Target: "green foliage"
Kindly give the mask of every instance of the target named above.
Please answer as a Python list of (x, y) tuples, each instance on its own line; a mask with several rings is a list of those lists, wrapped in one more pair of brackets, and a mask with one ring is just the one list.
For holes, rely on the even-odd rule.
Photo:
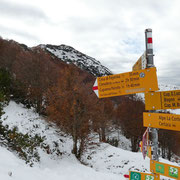
[(10, 96), (11, 86), (11, 80), (12, 82), (11, 78), (10, 73), (4, 69), (0, 69), (0, 92), (6, 96), (4, 97), (8, 97)]
[(27, 92), (24, 90), (26, 89), (24, 83), (20, 81), (15, 78), (5, 69), (0, 68), (0, 101), (5, 101), (6, 99), (7, 103), (10, 99), (10, 98), (17, 102), (18, 103), (23, 103), (28, 108), (30, 108), (32, 105), (28, 99), (27, 101)]
[(36, 162), (40, 161), (40, 157), (38, 152), (38, 148), (42, 148), (45, 146), (44, 143), (45, 137), (41, 137), (38, 135), (36, 134), (33, 138), (31, 135), (27, 134), (23, 134), (19, 132), (17, 127), (15, 127), (11, 130), (12, 129), (9, 129), (8, 125), (5, 126), (3, 125), (1, 119), (0, 121), (0, 145), (2, 145), (8, 148), (9, 150), (14, 151), (18, 154), (19, 158), (20, 157), (27, 162), (26, 163), (32, 166), (34, 162)]
[(110, 144), (115, 147), (118, 147), (119, 141), (118, 143), (118, 139), (117, 139), (113, 137), (113, 138), (110, 139), (109, 137), (106, 142)]
[[(59, 144), (55, 142), (54, 143), (55, 146), (51, 151), (50, 146), (44, 143), (45, 137), (42, 137), (36, 134), (34, 135), (36, 136), (32, 136), (27, 133), (25, 134), (18, 132), (18, 128), (16, 127), (15, 127), (12, 129), (10, 129), (8, 125), (3, 125), (3, 121), (1, 120), (1, 116), (4, 114), (3, 109), (3, 108), (7, 101), (3, 91), (0, 91), (0, 146), (4, 146), (5, 147), (9, 150), (14, 152), (28, 164), (31, 166), (33, 166), (34, 162), (36, 162), (40, 161), (40, 156), (38, 152), (39, 147), (40, 148), (49, 154), (52, 153), (56, 153), (56, 155), (60, 155), (62, 154), (59, 149)], [(34, 128), (39, 128), (38, 126)]]
[(0, 94), (0, 119), (3, 114), (3, 110), (4, 100), (4, 95), (1, 91)]

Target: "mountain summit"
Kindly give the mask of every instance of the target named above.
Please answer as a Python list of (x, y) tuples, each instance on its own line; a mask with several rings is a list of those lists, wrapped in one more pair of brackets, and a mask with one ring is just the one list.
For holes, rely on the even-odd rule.
[(109, 75), (113, 74), (112, 73), (108, 68), (104, 66), (98, 61), (96, 59), (86, 55), (77, 50), (70, 46), (65, 45), (63, 44), (58, 46), (56, 45), (52, 45), (48, 44), (46, 45), (40, 45), (40, 47), (68, 64), (72, 63), (74, 64), (83, 70), (84, 70), (97, 77), (102, 76)]

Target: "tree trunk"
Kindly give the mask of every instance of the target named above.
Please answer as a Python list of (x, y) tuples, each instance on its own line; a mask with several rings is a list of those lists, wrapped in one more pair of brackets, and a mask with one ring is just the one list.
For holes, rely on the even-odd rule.
[(162, 158), (165, 158), (165, 149), (163, 145), (161, 146), (162, 154)]
[(84, 145), (85, 143), (84, 138), (81, 138), (80, 146), (78, 152), (78, 156), (76, 157), (80, 160), (82, 154), (84, 150)]
[(131, 138), (132, 152), (137, 152), (139, 148), (138, 145), (138, 138), (137, 138), (133, 136)]
[(101, 130), (99, 128), (98, 132), (99, 138), (99, 142), (103, 141), (102, 140), (101, 134)]
[(167, 149), (168, 150), (167, 155), (168, 160), (170, 161), (171, 159), (172, 154), (171, 149), (169, 146)]
[(76, 158), (78, 156), (78, 152), (77, 143), (78, 139), (77, 132), (77, 121), (76, 112), (74, 109), (74, 115), (73, 130), (73, 134), (72, 132), (73, 136), (73, 148), (72, 153), (75, 154)]
[(77, 136), (76, 136), (74, 137), (73, 138), (73, 146), (72, 153), (75, 154), (76, 158), (78, 153), (76, 152), (78, 152), (77, 147)]
[(105, 131), (105, 127), (101, 127), (101, 131), (102, 135), (101, 133), (102, 141), (102, 142), (106, 142), (106, 136)]

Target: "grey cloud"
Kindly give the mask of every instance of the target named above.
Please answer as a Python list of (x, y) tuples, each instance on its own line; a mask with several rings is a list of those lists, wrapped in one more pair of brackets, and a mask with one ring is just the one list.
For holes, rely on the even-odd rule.
[(30, 40), (39, 41), (38, 37), (37, 37), (33, 35), (28, 32), (23, 31), (15, 29), (16, 28), (11, 29), (13, 28), (10, 28), (0, 25), (0, 32), (3, 33), (0, 35), (4, 35), (3, 34), (6, 35), (11, 36), (12, 35), (16, 35), (24, 38)]
[[(70, 29), (74, 31), (75, 32), (82, 33), (93, 32), (91, 33), (95, 32), (100, 31), (104, 29), (107, 29), (108, 27), (109, 22), (113, 22), (109, 19), (109, 20), (104, 17), (102, 19), (102, 17), (94, 19), (82, 17), (72, 17), (70, 18), (69, 18), (66, 24), (65, 24), (67, 28), (72, 28)], [(106, 25), (105, 23), (106, 21)]]
[(48, 20), (48, 18), (45, 14), (44, 12), (39, 9), (32, 6), (27, 6), (22, 4), (14, 3), (11, 2), (11, 3), (6, 0), (1, 0), (0, 3), (0, 14), (6, 16), (13, 18), (27, 19), (30, 20), (34, 21), (39, 20), (44, 20), (42, 21)]
[(131, 71), (132, 65), (133, 65), (131, 59), (126, 56), (122, 57), (124, 56), (120, 56), (118, 57), (108, 57), (108, 59), (104, 59), (104, 63), (103, 64), (107, 67), (115, 74), (119, 73), (123, 73)]
[(165, 76), (162, 76), (158, 77), (158, 79), (159, 85), (161, 83), (174, 85), (179, 86), (180, 86), (180, 83), (179, 78), (174, 76), (174, 77)]
[[(180, 85), (180, 65), (179, 60), (176, 61), (175, 59), (172, 64), (171, 62), (165, 64), (163, 67), (159, 67), (158, 70), (158, 71), (160, 74), (158, 77), (160, 81), (165, 82), (168, 84), (179, 85)], [(176, 57), (173, 57), (171, 58), (176, 59)]]

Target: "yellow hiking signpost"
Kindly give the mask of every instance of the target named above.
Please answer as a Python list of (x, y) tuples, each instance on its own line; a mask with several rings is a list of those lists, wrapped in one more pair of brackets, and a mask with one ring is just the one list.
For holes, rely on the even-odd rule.
[(98, 93), (96, 93), (99, 98), (103, 98), (115, 96), (125, 95), (139, 93), (143, 92), (156, 91), (158, 90), (158, 85), (157, 81), (156, 68), (151, 68), (142, 70), (129, 72), (125, 73), (118, 74), (107, 76), (102, 77), (98, 77), (93, 88), (94, 91), (98, 91)]
[(145, 69), (147, 65), (146, 52), (143, 53), (143, 54), (137, 61), (133, 66), (132, 69), (134, 71)]
[(168, 164), (162, 163), (157, 161), (151, 160), (150, 163), (150, 170), (152, 173), (156, 173), (167, 177), (173, 178), (179, 180), (180, 180), (180, 167)]
[(180, 115), (172, 114), (157, 113), (153, 113), (145, 112), (143, 114), (143, 123), (145, 127), (150, 127), (164, 129), (171, 130), (180, 131)]
[(133, 180), (160, 180), (160, 176), (157, 174), (146, 173), (133, 171), (129, 171), (129, 174), (130, 178), (128, 179)]
[[(157, 81), (156, 68), (154, 67), (152, 35), (152, 29), (145, 29), (146, 50), (133, 66), (132, 71), (133, 72), (129, 72), (107, 76), (97, 78), (94, 84), (93, 89), (96, 94), (99, 98), (105, 98), (109, 97), (125, 95), (139, 93), (145, 93), (145, 106), (146, 110), (151, 110), (151, 112), (143, 112), (143, 120), (144, 126), (148, 128), (144, 134), (141, 144), (141, 149), (144, 159), (147, 155), (150, 159), (150, 171), (153, 173), (146, 173), (131, 171), (129, 171), (129, 175), (125, 178), (129, 178), (131, 180), (160, 180), (160, 175), (161, 175), (180, 180), (180, 167), (167, 164), (159, 162), (158, 145), (158, 128), (171, 130), (180, 131), (180, 115), (173, 114), (155, 113), (155, 110), (162, 109), (180, 109), (180, 90), (162, 91), (157, 92), (158, 90), (158, 85)], [(149, 133), (151, 134), (149, 137)]]
[(170, 91), (166, 91), (156, 92), (151, 92), (145, 93), (145, 106), (146, 110), (150, 110), (167, 109), (179, 109), (180, 107), (180, 90), (174, 90)]

